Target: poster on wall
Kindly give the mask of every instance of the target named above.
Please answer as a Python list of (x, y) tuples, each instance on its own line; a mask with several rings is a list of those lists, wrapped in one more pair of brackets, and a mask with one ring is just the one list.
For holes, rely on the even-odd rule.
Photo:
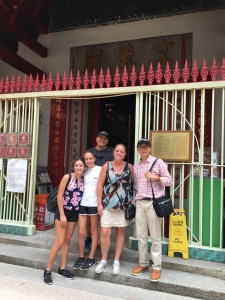
[(28, 163), (26, 159), (8, 159), (7, 168), (7, 191), (11, 192), (24, 193), (25, 193), (26, 185), (27, 169), (27, 165)]

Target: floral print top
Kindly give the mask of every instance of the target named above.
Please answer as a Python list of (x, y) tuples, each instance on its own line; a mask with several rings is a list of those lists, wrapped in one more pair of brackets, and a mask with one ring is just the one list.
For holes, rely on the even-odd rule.
[(107, 176), (106, 177), (105, 184), (103, 190), (103, 197), (102, 202), (104, 210), (116, 209), (121, 208), (119, 209), (124, 209), (131, 201), (132, 199), (131, 182), (131, 172), (129, 166), (129, 165), (126, 161), (123, 170), (119, 172), (114, 170), (112, 165), (111, 162), (108, 162)]
[(78, 179), (72, 175), (72, 178), (65, 191), (63, 199), (63, 207), (68, 210), (75, 211), (79, 210), (79, 208), (83, 193), (84, 189), (84, 182), (83, 177), (80, 181), (80, 185), (78, 188)]

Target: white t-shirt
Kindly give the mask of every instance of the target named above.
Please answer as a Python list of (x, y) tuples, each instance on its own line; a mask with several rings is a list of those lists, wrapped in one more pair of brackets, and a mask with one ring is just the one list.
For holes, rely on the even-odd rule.
[(84, 173), (84, 192), (82, 197), (81, 204), (83, 206), (93, 207), (97, 207), (98, 203), (97, 198), (97, 187), (99, 175), (102, 167), (98, 166), (95, 166), (92, 168), (87, 169)]

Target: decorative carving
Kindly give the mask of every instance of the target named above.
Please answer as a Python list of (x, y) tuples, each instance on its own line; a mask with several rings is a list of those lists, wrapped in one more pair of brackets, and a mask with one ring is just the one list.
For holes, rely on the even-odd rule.
[(128, 77), (128, 73), (126, 68), (126, 64), (124, 67), (123, 75), (122, 73), (122, 80), (124, 88), (126, 85), (127, 87)]
[(126, 65), (131, 71), (133, 65), (131, 57), (135, 54), (133, 47), (130, 43), (127, 43), (125, 47), (121, 49), (119, 55), (117, 56), (117, 60), (118, 66), (120, 70), (124, 68)]
[(148, 74), (148, 81), (149, 85), (152, 85), (153, 84), (154, 76), (154, 72), (153, 67), (151, 62), (150, 67)]
[(46, 89), (47, 84), (45, 76), (45, 74), (44, 72), (41, 83), (41, 87), (42, 91), (45, 91)]
[(98, 81), (100, 89), (101, 88), (103, 88), (104, 84), (104, 78), (103, 69), (101, 68), (99, 77)]
[(206, 81), (207, 79), (208, 73), (209, 75), (208, 69), (206, 65), (206, 61), (204, 58), (203, 62), (203, 66), (202, 66), (200, 74), (201, 74), (202, 80), (202, 81)]
[(114, 75), (114, 81), (115, 87), (118, 87), (119, 85), (120, 79), (120, 75), (118, 65), (116, 68), (116, 73)]
[(69, 89), (72, 90), (73, 89), (74, 81), (73, 73), (71, 70), (68, 84), (69, 85)]
[(154, 51), (158, 53), (159, 56), (158, 63), (165, 63), (169, 62), (169, 64), (173, 64), (174, 62), (173, 60), (167, 57), (168, 50), (169, 48), (173, 48), (174, 44), (174, 42), (170, 42), (165, 39), (162, 39), (159, 44), (154, 47)]
[(131, 85), (134, 86), (135, 86), (137, 78), (137, 75), (135, 70), (135, 66), (133, 64), (132, 69), (132, 71), (130, 77)]
[(146, 78), (146, 75), (144, 70), (144, 66), (142, 63), (141, 70), (139, 76), (140, 87), (141, 86), (143, 86)]
[(186, 59), (185, 64), (182, 74), (183, 79), (184, 83), (187, 83), (189, 78), (190, 72), (189, 73), (188, 63)]
[(84, 71), (87, 70), (90, 74), (93, 73), (93, 72), (95, 69), (97, 74), (98, 74), (100, 70), (100, 63), (102, 55), (102, 51), (101, 49), (97, 49), (94, 47), (91, 48), (91, 49), (86, 52), (86, 61)]
[(174, 83), (179, 83), (180, 73), (180, 71), (178, 67), (178, 63), (176, 60), (175, 67), (173, 73)]
[(156, 80), (157, 84), (160, 84), (162, 80), (163, 75), (162, 72), (161, 66), (159, 62), (158, 63), (155, 75)]
[(94, 69), (91, 79), (91, 88), (94, 89), (96, 85), (97, 81), (97, 78), (95, 69)]
[(194, 61), (194, 65), (193, 65), (191, 74), (193, 82), (197, 82), (199, 74), (198, 67), (197, 68), (196, 58)]
[(84, 89), (87, 89), (88, 88), (89, 80), (88, 74), (88, 70), (86, 68), (83, 81)]
[(111, 85), (111, 81), (112, 81), (110, 72), (109, 68), (107, 68), (107, 72), (105, 80), (106, 84), (106, 86), (108, 89)]
[(215, 57), (214, 57), (212, 66), (210, 72), (212, 80), (213, 81), (215, 81), (217, 77), (218, 73), (218, 68), (216, 64), (216, 60)]

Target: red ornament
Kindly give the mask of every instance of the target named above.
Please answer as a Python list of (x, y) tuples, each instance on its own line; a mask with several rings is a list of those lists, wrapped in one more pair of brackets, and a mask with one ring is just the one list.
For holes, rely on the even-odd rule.
[(137, 75), (135, 70), (135, 66), (133, 64), (132, 69), (132, 71), (130, 77), (131, 85), (134, 86), (135, 86), (137, 78)]
[(111, 76), (109, 68), (107, 68), (107, 73), (105, 79), (107, 89), (108, 88), (110, 88), (112, 79), (111, 80)]
[(122, 76), (123, 87), (127, 86), (128, 78), (128, 73), (126, 68), (126, 64), (124, 67), (124, 70)]
[(115, 87), (118, 87), (120, 82), (120, 75), (119, 70), (117, 65), (116, 70), (116, 72), (114, 76), (114, 81)]
[(71, 70), (68, 84), (69, 85), (69, 89), (72, 90), (73, 89), (74, 81), (73, 73)]
[(89, 81), (88, 72), (86, 68), (83, 81), (84, 89), (87, 89), (88, 87)]
[(174, 83), (179, 83), (180, 75), (180, 71), (178, 67), (178, 63), (176, 60), (175, 67), (173, 73)]
[(51, 72), (50, 71), (48, 82), (48, 87), (49, 91), (52, 91), (53, 84), (53, 80)]
[(28, 92), (32, 92), (33, 84), (33, 78), (31, 73), (29, 78), (28, 85)]
[(225, 80), (225, 58), (223, 58), (221, 67), (220, 68), (220, 75), (222, 80)]
[(150, 65), (150, 68), (148, 72), (148, 81), (149, 85), (152, 85), (154, 78), (154, 71), (152, 66), (152, 62)]
[(212, 80), (212, 81), (216, 81), (216, 80), (218, 73), (218, 68), (216, 64), (216, 60), (215, 57), (214, 57), (212, 66), (210, 72)]
[(35, 84), (35, 92), (38, 92), (39, 91), (39, 87), (40, 83), (39, 80), (39, 76), (38, 72), (36, 77)]
[(96, 85), (97, 82), (97, 78), (95, 69), (94, 68), (93, 73), (91, 79), (91, 88), (94, 89)]
[(67, 81), (66, 72), (64, 71), (62, 82), (62, 86), (63, 90), (66, 90), (67, 88)]
[(23, 82), (22, 87), (22, 91), (25, 93), (26, 92), (27, 84), (26, 74), (25, 73)]
[(101, 68), (99, 77), (98, 81), (100, 89), (101, 88), (103, 88), (104, 84), (104, 76), (102, 68)]
[(194, 65), (193, 65), (191, 74), (193, 82), (197, 82), (199, 74), (198, 67), (197, 68), (196, 58), (194, 61)]
[(61, 83), (59, 71), (58, 72), (56, 77), (55, 86), (56, 91), (59, 91), (60, 85)]
[(187, 61), (186, 59), (185, 64), (182, 74), (183, 79), (184, 83), (187, 83), (189, 78), (190, 73), (189, 70)]
[(158, 63), (155, 76), (157, 84), (160, 84), (162, 80), (163, 75), (162, 72), (161, 66), (159, 62)]
[(167, 62), (165, 71), (164, 75), (165, 81), (167, 84), (170, 82), (171, 75), (171, 71), (169, 67), (169, 63)]
[(79, 89), (81, 88), (81, 78), (79, 70), (78, 70), (76, 78), (76, 88)]
[(140, 86), (143, 86), (146, 78), (146, 75), (144, 69), (144, 65), (142, 64), (140, 73), (139, 74), (139, 78)]
[(16, 85), (16, 91), (19, 92), (20, 92), (21, 83), (21, 79), (19, 74), (18, 77)]

